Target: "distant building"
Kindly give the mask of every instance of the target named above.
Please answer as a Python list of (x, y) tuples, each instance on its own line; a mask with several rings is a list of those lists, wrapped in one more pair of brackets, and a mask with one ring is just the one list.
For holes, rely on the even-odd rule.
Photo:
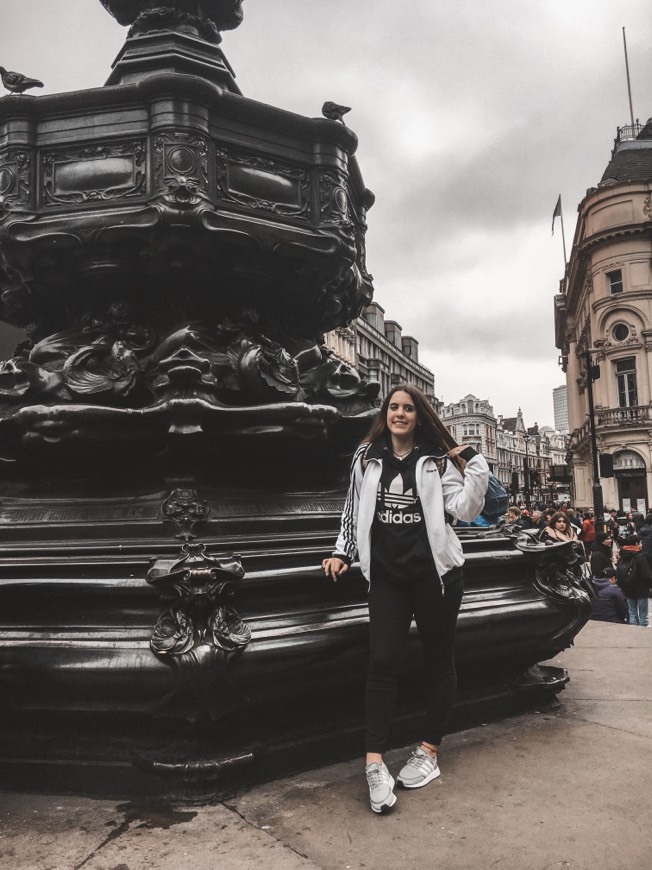
[(578, 219), (571, 253), (559, 294), (555, 296), (555, 339), (567, 381), (570, 453), (577, 505), (592, 505), (593, 468), (589, 418), (589, 380), (591, 373), (597, 448), (603, 458), (608, 455), (615, 475), (601, 479), (605, 506), (643, 511), (651, 504), (652, 478), (652, 122), (619, 128), (611, 159), (597, 187), (590, 187), (578, 208)]
[(497, 420), (494, 414), (493, 408), (486, 399), (480, 399), (470, 393), (458, 402), (445, 405), (438, 410), (442, 420), (451, 432), (458, 444), (467, 444), (483, 454), (494, 471), (497, 461), (497, 445), (496, 440)]
[(552, 390), (553, 400), (554, 426), (556, 431), (562, 433), (568, 433), (569, 429), (568, 418), (568, 409), (567, 386), (564, 384)]
[(393, 320), (385, 320), (385, 311), (379, 304), (374, 302), (364, 310), (360, 316), (347, 327), (337, 329), (324, 335), (326, 346), (345, 362), (353, 366), (364, 377), (371, 381), (380, 383), (379, 398), (381, 402), (394, 386), (403, 383), (413, 384), (424, 392), (432, 404), (436, 406), (434, 375), (428, 368), (420, 364), (418, 358), (418, 340), (411, 336), (404, 336), (400, 324)]

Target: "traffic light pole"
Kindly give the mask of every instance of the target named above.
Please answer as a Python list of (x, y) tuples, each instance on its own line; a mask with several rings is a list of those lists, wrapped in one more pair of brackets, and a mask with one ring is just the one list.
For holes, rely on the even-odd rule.
[(595, 532), (604, 531), (604, 504), (602, 487), (600, 481), (595, 423), (593, 393), (593, 367), (591, 361), (592, 348), (584, 352), (587, 378), (589, 417), (593, 475), (593, 506), (595, 517)]

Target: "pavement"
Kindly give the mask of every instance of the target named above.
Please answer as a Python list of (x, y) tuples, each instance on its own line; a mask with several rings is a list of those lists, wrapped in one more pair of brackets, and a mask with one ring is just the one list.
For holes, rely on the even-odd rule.
[[(398, 792), (398, 802), (390, 815), (378, 816), (369, 811), (362, 761), (338, 764), (255, 787), (227, 801), (207, 806), (176, 805), (152, 800), (121, 802), (74, 797), (0, 792), (0, 867), (10, 870), (184, 870), (187, 866), (226, 870), (446, 870), (554, 870), (648, 870), (652, 865), (650, 842), (652, 766), (652, 629), (590, 622), (577, 638), (575, 646), (550, 662), (568, 668), (571, 678), (556, 712), (534, 712), (448, 736), (439, 756), (443, 775), (424, 789)], [(410, 751), (402, 748), (385, 756), (390, 770), (397, 772)]]

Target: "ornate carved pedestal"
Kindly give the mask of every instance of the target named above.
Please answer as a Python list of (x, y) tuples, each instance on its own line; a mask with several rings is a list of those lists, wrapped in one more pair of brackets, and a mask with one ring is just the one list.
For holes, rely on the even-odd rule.
[[(18, 785), (28, 770), (38, 771), (40, 784), (112, 793), (171, 791), (210, 794), (251, 776), (261, 778), (308, 763), (316, 750), (336, 758), (357, 752), (366, 654), (366, 587), (355, 567), (344, 584), (327, 585), (319, 564), (335, 540), (351, 452), (367, 428), (378, 389), (325, 351), (323, 332), (351, 322), (373, 295), (365, 260), (366, 213), (373, 203), (355, 160), (356, 136), (343, 124), (323, 118), (306, 118), (242, 97), (219, 45), (219, 31), (238, 25), (242, 9), (238, 0), (158, 3), (147, 0), (102, 0), (131, 33), (105, 88), (57, 95), (0, 99), (0, 318), (26, 332), (26, 339), (0, 367), (0, 685), (3, 697), (3, 782)], [(469, 538), (464, 542), (469, 558), (459, 644), (463, 712), (474, 698), (517, 697), (510, 686), (524, 671), (566, 646), (588, 617), (588, 598), (551, 594), (556, 581), (535, 567), (540, 556), (521, 552), (510, 541)], [(418, 693), (418, 649), (411, 645), (396, 739), (410, 739), (418, 724), (412, 709)], [(540, 690), (553, 695), (563, 684), (563, 675), (537, 681)]]

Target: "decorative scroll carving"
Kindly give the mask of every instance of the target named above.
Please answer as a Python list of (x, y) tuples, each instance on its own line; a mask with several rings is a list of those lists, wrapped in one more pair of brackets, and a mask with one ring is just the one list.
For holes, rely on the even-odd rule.
[[(574, 542), (545, 544), (537, 540), (536, 533), (526, 532), (520, 534), (516, 543), (518, 549), (527, 553), (535, 553), (537, 557), (534, 586), (543, 594), (557, 601), (582, 601), (588, 603), (593, 591), (583, 578), (581, 567), (583, 560), (583, 553), (580, 555)], [(581, 548), (581, 544), (577, 543), (577, 547)]]
[(160, 134), (154, 142), (154, 156), (155, 166), (154, 175), (156, 188), (161, 192), (164, 200), (171, 205), (180, 208), (189, 208), (209, 199), (208, 150), (207, 142), (202, 137), (175, 132)]
[(148, 571), (147, 581), (160, 590), (163, 600), (170, 602), (170, 607), (159, 618), (151, 639), (151, 647), (156, 654), (182, 656), (203, 643), (228, 653), (233, 653), (244, 648), (251, 638), (251, 631), (227, 602), (234, 593), (234, 583), (245, 575), (240, 559), (232, 554), (215, 557), (207, 554), (205, 544), (196, 541), (195, 526), (207, 520), (210, 514), (210, 507), (194, 490), (180, 489), (172, 492), (161, 507), (162, 516), (176, 525), (178, 530), (176, 537), (184, 541), (180, 555), (176, 558), (155, 560)]
[(644, 201), (643, 205), (642, 210), (648, 220), (652, 220), (652, 194), (648, 193)]
[(333, 173), (327, 172), (322, 172), (319, 177), (320, 195), (320, 214), (322, 222), (327, 224), (331, 223), (341, 226), (352, 227), (351, 211), (349, 203), (349, 196), (345, 179)]
[(178, 532), (177, 537), (188, 543), (196, 537), (193, 531), (195, 525), (208, 519), (210, 512), (209, 504), (200, 498), (194, 490), (179, 490), (173, 491), (163, 504), (161, 510), (163, 517), (177, 524)]
[(183, 656), (201, 645), (208, 645), (230, 654), (243, 651), (251, 639), (251, 630), (227, 602), (234, 595), (234, 584), (245, 575), (239, 558), (232, 555), (217, 557), (208, 556), (204, 543), (188, 543), (183, 544), (181, 556), (176, 559), (157, 559), (147, 573), (147, 581), (160, 590), (163, 599), (171, 602), (170, 608), (161, 615), (153, 632), (150, 644), (154, 653), (160, 656)]
[(277, 215), (297, 217), (309, 216), (310, 202), (310, 177), (306, 170), (281, 164), (275, 161), (255, 156), (246, 156), (218, 149), (216, 153), (216, 165), (218, 196), (222, 199), (249, 208), (272, 212)]
[(45, 152), (41, 159), (43, 181), (42, 194), (43, 205), (47, 206), (101, 202), (141, 196), (146, 190), (146, 145), (144, 141), (131, 141), (117, 144), (88, 146), (76, 149), (59, 149)]
[(32, 157), (30, 152), (22, 148), (10, 148), (0, 154), (0, 214), (3, 209), (26, 207), (30, 205), (30, 200), (32, 169)]
[(27, 396), (33, 401), (46, 396), (63, 400), (82, 396), (104, 401), (129, 395), (144, 381), (144, 368), (139, 359), (153, 344), (153, 332), (133, 321), (130, 306), (117, 299), (100, 317), (87, 318), (83, 326), (53, 334), (34, 345), (27, 343), (22, 349), (20, 355), (3, 363), (0, 369), (0, 399), (16, 402)]

